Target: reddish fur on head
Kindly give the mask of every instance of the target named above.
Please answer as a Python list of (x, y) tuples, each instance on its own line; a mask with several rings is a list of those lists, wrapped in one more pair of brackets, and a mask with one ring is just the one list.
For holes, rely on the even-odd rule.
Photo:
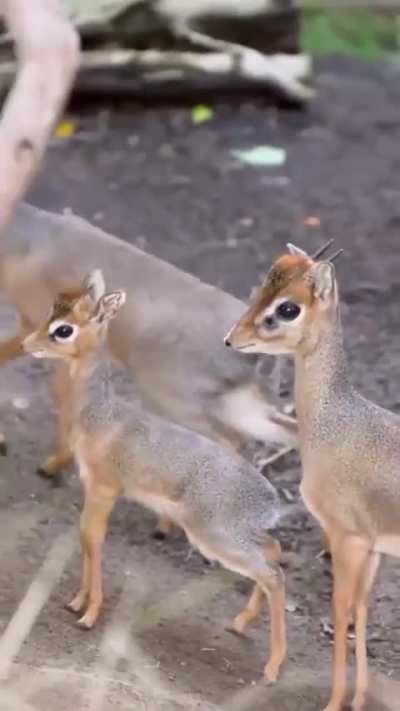
[(72, 289), (58, 294), (54, 302), (49, 320), (51, 319), (62, 318), (67, 315), (72, 311), (74, 305), (78, 303), (80, 299), (86, 295), (82, 287), (78, 289)]
[(312, 299), (311, 283), (307, 284), (305, 277), (314, 263), (312, 259), (289, 254), (284, 254), (274, 263), (261, 287), (254, 304), (258, 309), (265, 308), (286, 291), (292, 295), (296, 294), (300, 300), (306, 303), (311, 303)]
[[(23, 346), (25, 350), (39, 357), (56, 357), (66, 359), (78, 358), (96, 348), (103, 332), (103, 326), (114, 317), (125, 301), (125, 292), (119, 291), (105, 294), (104, 280), (100, 270), (93, 270), (86, 278), (81, 288), (60, 293), (55, 299), (50, 316), (40, 328), (25, 339)], [(60, 335), (58, 330), (61, 326), (73, 332), (65, 337), (65, 333)]]

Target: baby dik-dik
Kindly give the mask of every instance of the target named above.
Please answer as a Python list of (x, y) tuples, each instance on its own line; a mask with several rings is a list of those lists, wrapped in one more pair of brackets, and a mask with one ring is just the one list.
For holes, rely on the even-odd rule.
[(301, 493), (307, 507), (320, 523), (328, 539), (332, 556), (334, 576), (333, 608), (335, 639), (332, 695), (326, 711), (339, 711), (344, 703), (346, 691), (346, 638), (350, 615), (354, 615), (356, 631), (356, 685), (352, 709), (358, 711), (364, 709), (367, 690), (367, 666), (366, 633), (368, 598), (378, 567), (381, 553), (400, 556), (400, 418), (361, 397), (352, 387), (343, 347), (337, 284), (331, 260), (316, 262), (303, 251), (288, 244), (290, 254), (283, 255), (273, 265), (252, 305), (227, 336), (225, 343), (244, 353), (293, 354), (295, 358), (295, 398), (299, 427), (303, 475)]
[(79, 623), (82, 627), (91, 628), (98, 617), (102, 601), (101, 552), (109, 516), (118, 497), (124, 495), (169, 518), (185, 531), (189, 540), (208, 558), (255, 581), (256, 585), (247, 606), (234, 621), (234, 628), (239, 632), (258, 614), (264, 593), (269, 600), (271, 619), (270, 658), (264, 670), (268, 680), (275, 680), (285, 655), (285, 600), (283, 575), (279, 565), (280, 545), (268, 534), (279, 518), (277, 494), (272, 486), (242, 458), (225, 450), (211, 440), (147, 412), (139, 403), (127, 402), (117, 397), (113, 390), (106, 346), (107, 326), (126, 299), (123, 291), (105, 294), (104, 281), (100, 270), (94, 270), (87, 279), (80, 297), (66, 301), (65, 297), (56, 300), (51, 316), (43, 326), (24, 340), (23, 349), (37, 357), (61, 358), (69, 364), (72, 386), (73, 420), (71, 447), (78, 464), (85, 491), (85, 501), (81, 519), (81, 536), (83, 560), (81, 588), (69, 606), (75, 613), (87, 608)]

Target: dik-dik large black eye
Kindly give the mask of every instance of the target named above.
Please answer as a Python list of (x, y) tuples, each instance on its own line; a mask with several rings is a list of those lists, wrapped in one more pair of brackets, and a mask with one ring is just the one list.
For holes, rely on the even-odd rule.
[(50, 327), (49, 332), (49, 336), (53, 341), (62, 342), (68, 342), (74, 339), (78, 330), (76, 326), (66, 323), (53, 324)]
[(294, 302), (290, 301), (285, 301), (278, 305), (275, 313), (278, 318), (284, 321), (291, 321), (298, 317), (301, 311), (299, 305)]
[(73, 334), (74, 330), (72, 326), (65, 324), (67, 325), (62, 325), (57, 328), (52, 334), (55, 338), (59, 339), (64, 340), (68, 338)]

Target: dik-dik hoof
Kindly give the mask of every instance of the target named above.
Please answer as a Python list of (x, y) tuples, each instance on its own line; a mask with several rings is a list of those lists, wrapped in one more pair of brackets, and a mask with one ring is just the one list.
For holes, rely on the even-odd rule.
[(77, 626), (77, 627), (82, 630), (86, 631), (90, 630), (93, 626), (94, 622), (89, 621), (91, 620), (86, 620), (86, 616), (84, 616), (76, 622)]
[(44, 467), (46, 466), (41, 466), (36, 469), (36, 474), (42, 478), (48, 479), (52, 479), (54, 476), (54, 472), (49, 471)]
[(94, 625), (98, 617), (99, 611), (92, 611), (88, 610), (77, 622), (78, 627), (83, 630), (91, 630)]
[(7, 443), (3, 440), (1, 440), (0, 443), (0, 456), (7, 456), (8, 452), (8, 448)]
[(270, 684), (275, 684), (277, 680), (279, 674), (279, 670), (280, 666), (273, 662), (268, 662), (264, 670), (264, 677), (266, 681)]
[(58, 487), (62, 485), (62, 480), (61, 476), (53, 472), (49, 471), (44, 467), (40, 467), (36, 469), (36, 474), (40, 477), (47, 480), (47, 481), (51, 481), (53, 487)]
[(248, 623), (247, 616), (243, 613), (241, 613), (237, 615), (233, 621), (230, 631), (237, 635), (242, 636), (246, 627)]
[(352, 711), (364, 711), (366, 707), (366, 694), (361, 692), (359, 696), (355, 696), (352, 702), (350, 707)]
[(85, 605), (86, 599), (84, 599), (80, 596), (79, 595), (74, 598), (69, 603), (65, 604), (65, 609), (70, 612), (74, 614), (80, 614)]
[(43, 477), (48, 479), (50, 478), (59, 479), (59, 476), (66, 467), (70, 464), (71, 460), (71, 456), (69, 452), (66, 455), (65, 453), (52, 455), (47, 458), (43, 464), (37, 471), (38, 474)]
[(75, 609), (70, 602), (66, 604), (64, 604), (64, 609), (72, 614), (78, 614), (82, 611), (81, 610)]
[(40, 478), (49, 480), (53, 478), (53, 475), (49, 474), (44, 468), (40, 467), (36, 469), (36, 473)]
[[(335, 702), (331, 702), (322, 710), (325, 711), (346, 711), (346, 707), (342, 703), (338, 704)], [(347, 709), (349, 708), (347, 705)]]

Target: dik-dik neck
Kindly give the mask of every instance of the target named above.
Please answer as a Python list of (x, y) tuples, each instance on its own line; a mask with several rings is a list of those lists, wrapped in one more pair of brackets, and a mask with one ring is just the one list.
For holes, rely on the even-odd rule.
[(314, 426), (315, 417), (321, 422), (325, 412), (328, 419), (332, 417), (332, 408), (337, 412), (353, 397), (353, 390), (349, 374), (347, 361), (344, 350), (341, 323), (339, 310), (335, 309), (324, 321), (315, 339), (304, 344), (304, 348), (295, 355), (295, 393), (297, 414), (300, 430), (305, 433)]
[(111, 374), (111, 363), (105, 346), (103, 344), (98, 350), (88, 353), (72, 364), (70, 372), (72, 382), (75, 417), (79, 417), (80, 412), (85, 408), (92, 406), (97, 409), (105, 407), (109, 408), (115, 397)]

